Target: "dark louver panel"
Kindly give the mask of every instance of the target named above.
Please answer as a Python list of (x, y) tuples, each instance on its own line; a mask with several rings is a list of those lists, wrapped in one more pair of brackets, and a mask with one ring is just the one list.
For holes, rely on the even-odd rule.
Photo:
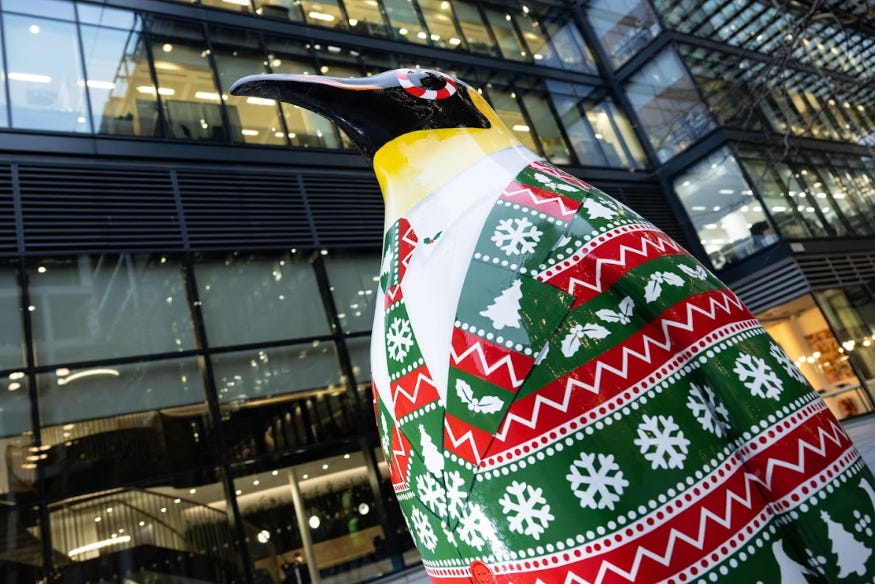
[(180, 249), (182, 244), (181, 234), (169, 172), (163, 170), (116, 167), (93, 167), (87, 168), (19, 165), (19, 174), (26, 252), (53, 252), (66, 251), (81, 252), (149, 249), (159, 251)]
[(828, 256), (822, 255), (798, 256), (797, 261), (813, 289), (818, 290), (837, 287), (860, 285), (869, 285), (875, 278), (875, 253), (852, 253), (854, 254)]
[(689, 242), (680, 225), (658, 183), (654, 181), (637, 184), (622, 184), (600, 183), (594, 185), (606, 193), (621, 201), (658, 227), (689, 251)]
[(303, 182), (315, 223), (318, 235), (319, 244), (323, 246), (362, 247), (379, 247), (382, 242), (384, 208), (382, 198), (377, 180), (368, 174), (331, 176), (304, 175)]
[(9, 255), (17, 253), (17, 240), (15, 224), (15, 210), (10, 165), (0, 165), (0, 254)]
[(297, 175), (293, 174), (245, 173), (234, 173), (218, 170), (212, 172), (179, 170), (177, 176), (191, 249), (222, 249), (313, 246), (312, 230)]

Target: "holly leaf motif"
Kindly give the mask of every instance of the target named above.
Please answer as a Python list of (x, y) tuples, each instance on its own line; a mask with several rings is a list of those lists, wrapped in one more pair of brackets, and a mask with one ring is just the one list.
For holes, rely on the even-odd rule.
[[(662, 292), (661, 279), (651, 277), (646, 286), (645, 287), (645, 299), (648, 303), (654, 301), (658, 299)], [(654, 274), (655, 276), (659, 274)]]
[(466, 405), (469, 411), (477, 413), (493, 413), (500, 410), (503, 406), (503, 402), (496, 396), (484, 396), (480, 398), (474, 397), (474, 393), (472, 388), (469, 383), (461, 379), (456, 379), (455, 388), (460, 401)]
[(622, 324), (627, 324), (631, 321), (630, 317), (634, 308), (634, 302), (631, 297), (626, 297), (619, 303), (619, 313), (609, 309), (602, 309), (596, 312), (596, 315), (604, 322), (618, 322)]
[(706, 280), (708, 276), (706, 269), (702, 266), (697, 266), (693, 268), (686, 265), (678, 265), (679, 269), (692, 278), (696, 278), (702, 280)]
[(561, 345), (561, 353), (567, 358), (571, 357), (580, 349), (580, 336), (584, 327), (576, 324), (563, 339)]
[(583, 334), (589, 338), (594, 339), (601, 339), (606, 337), (611, 333), (608, 329), (598, 324), (593, 323), (589, 323), (583, 326)]
[(670, 285), (679, 287), (684, 285), (684, 281), (683, 278), (676, 274), (669, 272), (662, 272), (664, 282)]

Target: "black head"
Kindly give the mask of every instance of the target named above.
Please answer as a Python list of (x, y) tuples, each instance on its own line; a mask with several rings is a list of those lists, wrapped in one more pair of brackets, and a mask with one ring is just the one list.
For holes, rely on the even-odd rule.
[(380, 147), (397, 137), (414, 131), (447, 128), (491, 128), (491, 122), (481, 109), (485, 103), (482, 99), (472, 99), (472, 88), (461, 82), (435, 70), (399, 69), (364, 78), (340, 78), (305, 75), (271, 74), (252, 75), (239, 80), (229, 90), (235, 95), (269, 98), (298, 105), (328, 118), (339, 126), (358, 147), (370, 162)]

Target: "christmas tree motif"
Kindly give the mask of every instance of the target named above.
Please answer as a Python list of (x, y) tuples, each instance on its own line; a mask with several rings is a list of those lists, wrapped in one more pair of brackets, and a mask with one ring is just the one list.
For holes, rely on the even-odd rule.
[(844, 578), (853, 573), (863, 577), (866, 571), (866, 562), (873, 552), (855, 538), (838, 523), (832, 520), (826, 511), (821, 511), (821, 517), (827, 525), (829, 539), (832, 545), (832, 553), (836, 554), (839, 569), (838, 578)]
[(772, 551), (779, 568), (781, 577), (780, 584), (805, 584), (807, 580), (804, 575), (814, 575), (814, 573), (806, 567), (798, 563), (788, 556), (784, 550), (783, 545), (783, 540), (779, 539), (772, 543)]
[(616, 213), (608, 207), (596, 200), (588, 197), (582, 204), (583, 208), (585, 208), (590, 219), (596, 219), (600, 218), (609, 219), (614, 217)]
[(522, 297), (521, 286), (521, 280), (516, 280), (510, 287), (501, 292), (499, 296), (494, 299), (493, 303), (479, 314), (491, 320), (494, 328), (497, 330), (501, 330), (506, 327), (518, 328), (521, 326), (520, 305), (520, 301)]
[(440, 477), (443, 473), (444, 465), (444, 459), (440, 452), (421, 423), (419, 426), (422, 454), (426, 468), (430, 472), (436, 476)]

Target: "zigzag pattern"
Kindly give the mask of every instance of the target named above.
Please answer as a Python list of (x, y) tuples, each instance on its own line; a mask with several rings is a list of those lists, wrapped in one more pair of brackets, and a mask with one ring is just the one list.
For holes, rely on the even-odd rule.
[[(555, 213), (547, 209), (541, 209), (545, 212), (562, 218), (573, 217), (580, 206), (579, 202), (561, 196), (555, 193), (547, 191), (540, 191), (546, 196), (542, 196), (534, 191), (529, 185), (515, 184), (517, 188), (512, 190), (509, 188), (502, 193), (502, 198), (515, 199), (522, 199), (523, 203), (534, 208), (542, 207), (546, 207), (550, 209), (555, 209), (559, 213)], [(573, 206), (569, 206), (570, 201)]]
[(689, 332), (694, 330), (693, 321), (695, 315), (700, 314), (711, 320), (715, 320), (719, 310), (730, 315), (733, 307), (746, 310), (740, 300), (730, 291), (721, 291), (719, 295), (723, 302), (713, 295), (709, 300), (710, 309), (706, 310), (688, 303), (686, 312), (687, 320), (682, 322), (665, 319), (661, 324), (663, 335), (662, 342), (644, 334), (641, 340), (643, 347), (642, 352), (635, 351), (628, 346), (621, 347), (623, 357), (621, 367), (617, 368), (602, 361), (596, 362), (594, 380), (592, 385), (569, 376), (566, 383), (565, 393), (561, 402), (551, 400), (539, 395), (535, 395), (535, 403), (531, 418), (525, 418), (513, 412), (509, 412), (495, 436), (501, 440), (505, 440), (513, 423), (519, 423), (531, 429), (537, 427), (542, 405), (565, 413), (570, 402), (571, 393), (576, 387), (598, 394), (603, 374), (611, 373), (625, 380), (628, 376), (631, 360), (635, 358), (646, 363), (651, 363), (651, 348), (655, 347), (667, 351), (672, 345), (669, 329), (675, 328)]
[(522, 384), (526, 376), (518, 377), (514, 368), (510, 355), (506, 354), (493, 363), (489, 363), (480, 342), (474, 342), (464, 350), (461, 354), (457, 354), (455, 348), (451, 346), (451, 360), (452, 364), (457, 366), (468, 357), (477, 357), (484, 373), (488, 376), (492, 375), (495, 371), (502, 367), (506, 367), (508, 373), (513, 387), (517, 390)]
[[(797, 442), (797, 462), (789, 462), (774, 458), (769, 458), (765, 480), (750, 472), (743, 472), (743, 496), (727, 487), (722, 515), (704, 507), (700, 511), (697, 533), (693, 536), (681, 532), (672, 527), (670, 531), (665, 550), (662, 554), (639, 545), (631, 566), (628, 571), (606, 560), (601, 565), (596, 578), (591, 584), (601, 584), (609, 573), (618, 575), (631, 582), (635, 581), (645, 559), (653, 560), (663, 566), (670, 566), (676, 547), (679, 543), (685, 543), (699, 550), (703, 549), (709, 524), (713, 523), (725, 529), (731, 528), (733, 522), (733, 509), (736, 503), (747, 510), (754, 510), (754, 505), (758, 500), (763, 503), (764, 509), (760, 514), (772, 515), (773, 511), (766, 501), (754, 495), (760, 492), (755, 483), (771, 491), (772, 472), (774, 468), (786, 468), (805, 474), (805, 452), (812, 452), (823, 458), (827, 456), (826, 439), (840, 447), (843, 441), (836, 437), (843, 434), (841, 428), (831, 421), (831, 434), (821, 427), (818, 428), (819, 446), (814, 446), (800, 438)], [(569, 571), (565, 582), (590, 582)], [(734, 472), (740, 468), (742, 463), (736, 457), (731, 460), (734, 466), (730, 472)]]
[[(640, 248), (635, 247), (624, 244), (619, 247), (619, 256), (614, 259), (604, 257), (596, 259), (592, 282), (574, 277), (570, 277), (567, 291), (573, 295), (578, 287), (583, 287), (598, 293), (602, 293), (602, 271), (606, 266), (624, 268), (629, 260), (627, 254), (633, 254), (645, 258), (650, 257), (649, 249), (657, 253), (653, 255), (667, 255), (666, 249), (670, 249), (674, 252), (686, 253), (678, 244), (660, 233), (653, 231), (659, 236), (656, 242), (647, 238), (640, 238)], [(544, 281), (548, 279), (543, 272), (536, 275), (537, 279)]]
[(448, 448), (445, 444), (445, 448), (456, 451), (457, 452), (461, 450), (460, 445), (468, 444), (475, 458), (475, 464), (479, 466), (482, 459), (482, 457), (476, 443), (472, 430), (468, 429), (464, 433), (457, 437), (455, 435), (450, 425), (444, 420), (444, 428), (452, 448)]
[(398, 408), (399, 396), (404, 396), (413, 406), (417, 405), (421, 387), (426, 383), (428, 388), (437, 391), (432, 378), (421, 370), (417, 374), (412, 393), (407, 391), (400, 382), (396, 383), (392, 396), (396, 411)]

